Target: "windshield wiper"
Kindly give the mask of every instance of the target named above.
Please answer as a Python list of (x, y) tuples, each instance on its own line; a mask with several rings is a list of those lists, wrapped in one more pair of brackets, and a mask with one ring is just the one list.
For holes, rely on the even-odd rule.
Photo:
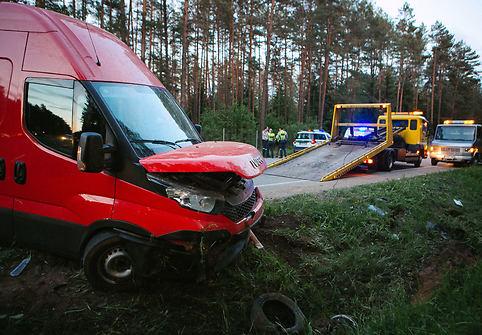
[(201, 141), (197, 139), (193, 138), (188, 138), (184, 139), (178, 140), (174, 142), (175, 144), (184, 142), (188, 142), (188, 141), (194, 144), (200, 143)]
[(181, 148), (181, 146), (176, 142), (172, 142), (163, 140), (139, 139), (138, 139), (130, 141), (133, 143), (145, 143), (160, 144), (169, 146), (174, 149), (175, 149), (175, 147)]

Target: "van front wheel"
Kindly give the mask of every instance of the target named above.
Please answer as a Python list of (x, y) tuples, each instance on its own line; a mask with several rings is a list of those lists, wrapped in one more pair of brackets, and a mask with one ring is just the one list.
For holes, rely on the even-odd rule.
[(134, 269), (132, 259), (129, 254), (123, 240), (115, 234), (107, 232), (103, 232), (93, 237), (88, 243), (85, 249), (83, 259), (83, 264), (84, 272), (89, 282), (94, 289), (113, 291), (120, 291), (134, 288)]

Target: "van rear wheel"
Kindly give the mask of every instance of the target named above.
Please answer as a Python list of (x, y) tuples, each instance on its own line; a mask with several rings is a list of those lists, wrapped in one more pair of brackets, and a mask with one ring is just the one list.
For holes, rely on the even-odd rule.
[(93, 237), (88, 243), (85, 249), (83, 259), (83, 264), (84, 272), (91, 286), (95, 289), (110, 291), (120, 291), (134, 288), (134, 268), (132, 260), (129, 254), (124, 241), (118, 236), (109, 232), (103, 232)]

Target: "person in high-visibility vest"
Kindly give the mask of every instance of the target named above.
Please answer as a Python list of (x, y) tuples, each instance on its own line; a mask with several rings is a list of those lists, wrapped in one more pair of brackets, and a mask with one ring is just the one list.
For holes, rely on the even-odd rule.
[(266, 127), (262, 132), (262, 153), (263, 157), (268, 157), (268, 139), (269, 127)]
[(276, 139), (279, 143), (279, 152), (278, 156), (281, 158), (286, 157), (286, 146), (288, 138), (288, 135), (286, 131), (282, 128), (280, 128), (276, 136)]
[(268, 157), (274, 158), (274, 153), (273, 151), (275, 143), (276, 136), (272, 129), (270, 127), (268, 134)]

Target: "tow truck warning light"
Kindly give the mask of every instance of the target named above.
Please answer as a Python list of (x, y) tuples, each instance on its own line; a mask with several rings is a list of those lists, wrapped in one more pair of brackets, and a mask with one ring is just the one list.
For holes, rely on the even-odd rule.
[(473, 124), (476, 122), (473, 120), (446, 120), (445, 119), (444, 124)]

